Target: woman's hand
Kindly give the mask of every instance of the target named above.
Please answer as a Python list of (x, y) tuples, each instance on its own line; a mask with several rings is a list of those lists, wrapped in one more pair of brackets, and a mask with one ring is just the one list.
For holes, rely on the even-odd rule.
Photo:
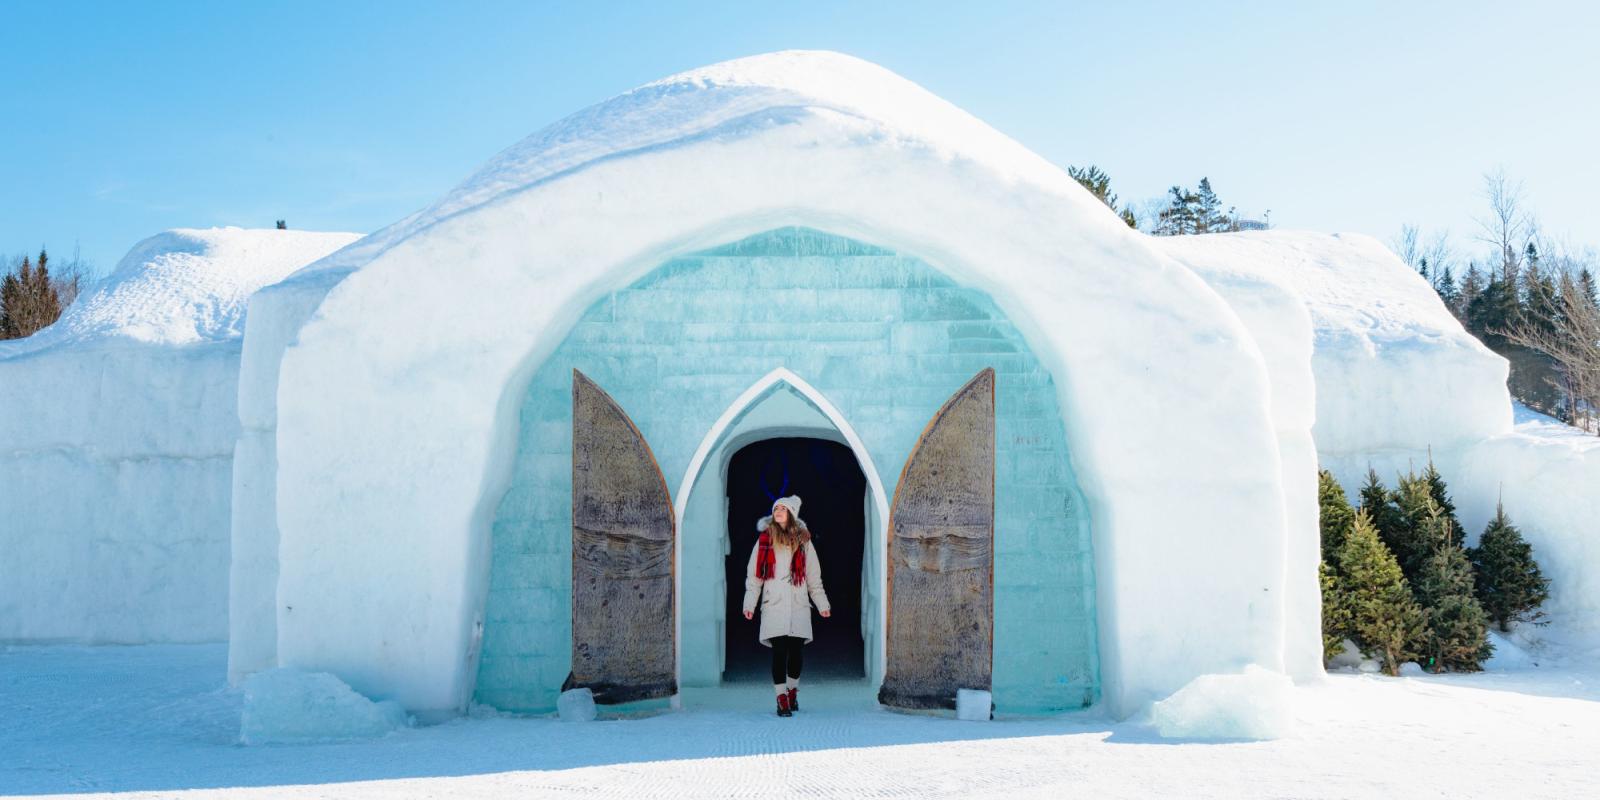
[(743, 613), (744, 618), (747, 620), (753, 620), (754, 612), (750, 610), (745, 610)]
[(831, 617), (831, 610), (827, 611), (819, 611), (820, 617), (827, 618)]

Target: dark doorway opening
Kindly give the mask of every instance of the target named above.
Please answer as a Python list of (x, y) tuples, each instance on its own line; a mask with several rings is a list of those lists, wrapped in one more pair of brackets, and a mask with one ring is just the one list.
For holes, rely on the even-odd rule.
[(866, 676), (861, 625), (863, 553), (866, 536), (866, 479), (851, 449), (841, 443), (811, 438), (775, 438), (755, 442), (734, 453), (727, 476), (730, 552), (725, 561), (728, 592), (724, 681), (770, 681), (771, 650), (758, 641), (759, 618), (747, 621), (742, 614), (747, 564), (758, 537), (756, 522), (768, 514), (774, 499), (786, 493), (802, 497), (801, 516), (811, 531), (832, 613), (826, 621), (813, 611), (813, 642), (804, 649), (804, 677), (859, 678)]

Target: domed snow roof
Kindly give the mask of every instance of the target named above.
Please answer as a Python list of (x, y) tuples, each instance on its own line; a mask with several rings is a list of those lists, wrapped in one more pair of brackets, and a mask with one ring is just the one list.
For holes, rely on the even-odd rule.
[(356, 268), (394, 245), (443, 220), (584, 167), (610, 159), (675, 148), (710, 139), (727, 141), (825, 116), (855, 123), (862, 142), (891, 143), (928, 150), (949, 161), (978, 165), (1002, 179), (1069, 189), (1084, 213), (1113, 229), (1127, 228), (1086, 191), (1080, 191), (1063, 170), (963, 110), (889, 70), (859, 58), (831, 51), (790, 50), (736, 59), (679, 73), (644, 85), (566, 117), (497, 154), (478, 171), (432, 205), (376, 233), (363, 242), (313, 266), (307, 272)]
[(101, 340), (120, 340), (154, 344), (176, 345), (240, 338), (247, 300), (253, 292), (360, 238), (358, 234), (228, 228), (170, 230), (139, 242), (121, 261), (111, 274), (85, 292), (55, 324), (26, 339), (0, 343), (0, 358), (32, 352), (56, 345)]

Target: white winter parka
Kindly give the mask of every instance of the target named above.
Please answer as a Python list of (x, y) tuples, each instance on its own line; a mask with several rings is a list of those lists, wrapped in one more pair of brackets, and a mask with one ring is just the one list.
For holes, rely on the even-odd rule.
[(754, 612), (759, 598), (761, 604), (759, 635), (762, 644), (770, 647), (772, 637), (785, 636), (803, 637), (807, 644), (813, 640), (811, 609), (813, 602), (820, 612), (830, 612), (831, 607), (825, 593), (820, 572), (820, 561), (809, 539), (804, 543), (806, 562), (806, 579), (803, 585), (795, 586), (790, 578), (793, 549), (773, 543), (775, 561), (773, 577), (764, 581), (756, 576), (759, 541), (753, 546), (747, 566), (746, 589), (743, 604), (744, 612)]

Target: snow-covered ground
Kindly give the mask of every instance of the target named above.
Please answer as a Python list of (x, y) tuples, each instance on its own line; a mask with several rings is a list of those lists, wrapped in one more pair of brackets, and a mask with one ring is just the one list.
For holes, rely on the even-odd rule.
[(1344, 673), (1293, 691), (1294, 731), (1287, 738), (1262, 742), (1164, 741), (1142, 722), (1112, 723), (1093, 713), (1053, 718), (969, 722), (880, 711), (864, 683), (805, 687), (803, 711), (790, 720), (772, 716), (765, 686), (690, 691), (681, 710), (644, 718), (573, 724), (549, 718), (475, 717), (359, 742), (249, 747), (238, 744), (242, 695), (226, 687), (224, 645), (155, 645), (134, 647), (13, 646), (0, 651), (0, 794), (130, 792), (146, 796), (347, 797), (663, 796), (1144, 797), (1587, 797), (1600, 781), (1600, 663), (1592, 658), (1507, 658), (1515, 667), (1480, 674), (1393, 678)]

